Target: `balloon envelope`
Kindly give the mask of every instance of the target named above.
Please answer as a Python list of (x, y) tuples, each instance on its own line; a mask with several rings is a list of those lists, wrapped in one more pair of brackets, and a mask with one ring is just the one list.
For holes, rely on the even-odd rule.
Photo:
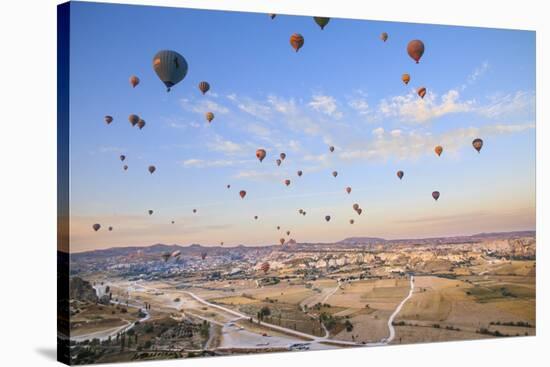
[(304, 40), (303, 36), (297, 33), (294, 33), (290, 38), (290, 43), (293, 48), (296, 52), (304, 45)]
[(113, 121), (113, 117), (109, 115), (106, 115), (104, 118), (105, 122), (108, 124), (109, 124)]
[(300, 169), (298, 172), (297, 170), (297, 174), (300, 178), (301, 177), (303, 173)]
[(330, 221), (331, 217), (327, 215), (326, 217), (325, 215), (325, 219), (327, 222)]
[(152, 165), (148, 167), (148, 171), (152, 174), (156, 171), (156, 167)]
[(439, 145), (434, 148), (434, 152), (439, 156), (441, 155), (443, 151), (443, 147)]
[(246, 197), (246, 192), (245, 190), (241, 190), (239, 193), (240, 197), (244, 199), (245, 195)]
[(417, 90), (417, 94), (423, 99), (426, 94), (426, 89), (425, 87), (421, 87)]
[(398, 172), (397, 170), (397, 175), (399, 179), (402, 179), (404, 175), (404, 172), (400, 170)]
[(199, 84), (199, 89), (203, 95), (210, 89), (210, 87), (209, 83), (205, 81), (201, 81)]
[(346, 189), (345, 189), (348, 194), (350, 194), (352, 190), (352, 188), (350, 187), (346, 187)]
[(139, 84), (140, 80), (137, 76), (133, 75), (132, 75), (129, 80), (132, 87), (134, 88)]
[(266, 151), (263, 149), (257, 149), (256, 153), (256, 157), (261, 161), (259, 162), (262, 162), (266, 155)]
[(130, 114), (128, 118), (129, 122), (134, 126), (138, 123), (140, 119), (138, 115), (132, 114)]
[(210, 124), (211, 122), (214, 118), (214, 114), (212, 112), (207, 112), (205, 115), (206, 119)]
[(386, 42), (388, 38), (388, 33), (384, 32), (382, 34), (381, 32), (380, 39), (384, 42)]
[(479, 138), (477, 138), (472, 141), (472, 144), (474, 148), (479, 153), (482, 148), (483, 144), (483, 140)]
[(325, 17), (314, 17), (314, 21), (319, 25), (322, 30), (323, 30), (325, 26), (329, 23), (330, 19), (331, 18)]
[(407, 48), (407, 52), (412, 59), (417, 63), (419, 63), (419, 61), (423, 55), (425, 49), (424, 44), (421, 40), (413, 40), (408, 43)]
[(439, 191), (433, 191), (432, 193), (432, 197), (437, 201), (440, 196), (440, 195)]
[(98, 231), (101, 227), (101, 225), (96, 223), (97, 224), (93, 224), (92, 229), (93, 227), (94, 231)]
[(410, 79), (410, 75), (406, 73), (402, 75), (402, 80), (405, 85), (407, 85), (409, 83)]
[(153, 68), (158, 77), (165, 85), (168, 92), (175, 85), (185, 78), (188, 70), (188, 64), (184, 57), (175, 51), (169, 50), (161, 50), (153, 57)]

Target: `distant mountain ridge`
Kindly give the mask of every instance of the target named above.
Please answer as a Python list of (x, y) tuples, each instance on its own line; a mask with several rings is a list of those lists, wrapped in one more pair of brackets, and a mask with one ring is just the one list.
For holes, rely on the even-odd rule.
[[(446, 244), (476, 242), (483, 240), (490, 240), (509, 239), (521, 237), (528, 237), (536, 235), (536, 231), (493, 232), (481, 233), (470, 235), (439, 237), (417, 238), (419, 239), (387, 239), (376, 237), (349, 237), (337, 242), (327, 243), (301, 243), (291, 246), (283, 246), (284, 250), (299, 249), (305, 249), (308, 247), (326, 247), (330, 246), (340, 248), (356, 246), (366, 246), (383, 245), (387, 246), (404, 244), (419, 245), (431, 243), (434, 244)], [(131, 253), (140, 253), (144, 255), (159, 255), (165, 252), (181, 251), (182, 255), (199, 256), (203, 251), (207, 251), (210, 255), (223, 254), (230, 250), (236, 253), (242, 253), (253, 250), (260, 251), (269, 251), (274, 248), (281, 248), (281, 245), (249, 246), (240, 245), (223, 247), (219, 246), (203, 246), (199, 244), (193, 244), (184, 246), (175, 244), (170, 245), (162, 244), (154, 244), (154, 245), (142, 247), (138, 246), (118, 247), (88, 251), (76, 253), (72, 253), (71, 257), (75, 259), (83, 259), (90, 256), (95, 257), (105, 257), (126, 256)]]

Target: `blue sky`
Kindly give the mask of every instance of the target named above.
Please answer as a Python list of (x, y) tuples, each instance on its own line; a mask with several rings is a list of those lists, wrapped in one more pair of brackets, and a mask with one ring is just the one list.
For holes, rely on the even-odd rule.
[[(288, 228), (296, 241), (332, 241), (351, 236), (420, 237), (535, 228), (535, 32), (337, 19), (332, 19), (322, 32), (311, 17), (279, 15), (273, 20), (261, 14), (85, 3), (73, 3), (71, 17), (71, 250), (158, 243), (245, 244), (274, 244)], [(190, 68), (186, 78), (168, 93), (152, 69), (152, 57), (161, 49), (172, 49), (185, 56)], [(405, 53), (408, 41), (419, 38), (427, 47), (419, 65)], [(298, 54), (290, 47), (289, 36), (298, 31), (306, 40)], [(143, 130), (132, 128), (126, 117), (135, 112), (148, 123)], [(471, 147), (471, 140), (478, 136), (486, 142), (480, 155)], [(196, 86), (205, 79), (212, 89), (203, 97)], [(140, 77), (141, 84), (133, 90), (127, 81), (132, 73)], [(257, 147), (268, 151), (263, 164), (254, 158)], [(423, 85), (429, 92), (422, 101), (414, 90)], [(288, 155), (280, 168), (274, 162), (281, 151)], [(126, 154), (129, 170), (124, 172), (118, 155)], [(353, 203), (360, 203), (364, 213), (359, 217), (351, 208)], [(432, 148), (440, 143), (445, 151), (438, 159)], [(217, 115), (210, 125), (204, 119), (207, 110)], [(403, 72), (412, 75), (407, 87), (400, 80)], [(433, 190), (442, 192), (438, 203), (430, 197)], [(102, 121), (107, 113), (115, 118), (110, 126)], [(93, 222), (105, 226), (98, 232), (91, 231)], [(146, 171), (150, 163), (158, 169), (152, 176)], [(249, 193), (244, 201), (237, 194), (242, 188)], [(406, 172), (402, 182), (396, 178), (396, 170)], [(385, 43), (378, 38), (382, 31), (390, 35)], [(345, 194), (345, 186), (352, 186), (352, 195)], [(307, 211), (305, 218), (296, 213), (301, 208)], [(145, 213), (150, 208), (156, 212), (151, 218)], [(292, 182), (288, 188), (282, 182), (288, 177)], [(335, 153), (328, 153), (329, 144), (336, 147)], [(300, 179), (295, 173), (298, 169), (305, 171)], [(330, 176), (333, 170), (340, 172), (337, 178)], [(113, 224), (113, 233), (104, 229)], [(332, 215), (328, 224), (323, 216)]]

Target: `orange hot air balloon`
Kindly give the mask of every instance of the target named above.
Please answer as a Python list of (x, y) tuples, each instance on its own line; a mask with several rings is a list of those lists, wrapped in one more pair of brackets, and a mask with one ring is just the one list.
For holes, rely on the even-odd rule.
[(148, 170), (150, 173), (151, 174), (152, 174), (156, 171), (156, 167), (154, 165), (150, 165), (148, 168)]
[(243, 200), (246, 195), (246, 191), (245, 190), (241, 190), (239, 193), (240, 196)]
[(113, 117), (109, 115), (106, 115), (104, 118), (105, 122), (108, 124), (109, 124), (113, 121)]
[(327, 215), (326, 217), (325, 215), (325, 219), (328, 223), (330, 221), (331, 217), (332, 216)]
[(354, 224), (354, 219), (350, 219), (349, 223), (352, 224)]
[(214, 118), (214, 114), (212, 112), (208, 112), (205, 115), (206, 119), (210, 124)]
[(101, 225), (97, 223), (95, 224), (93, 224), (92, 228), (97, 232), (101, 227)]
[(266, 156), (266, 151), (263, 149), (257, 149), (256, 153), (256, 157), (262, 162), (263, 160)]
[(417, 90), (417, 94), (423, 99), (426, 94), (426, 89), (425, 87), (421, 87)]
[(142, 119), (141, 118), (138, 122), (137, 126), (138, 126), (140, 130), (146, 125), (145, 121)]
[(291, 232), (290, 231), (286, 231), (287, 236), (289, 236)]
[(289, 186), (291, 182), (289, 179), (286, 179), (284, 182), (286, 186)]
[(412, 59), (416, 61), (416, 63), (419, 63), (419, 61), (423, 55), (425, 50), (425, 48), (424, 43), (420, 40), (413, 40), (408, 43), (407, 48), (407, 52)]
[(352, 189), (351, 187), (346, 187), (345, 191), (349, 194), (351, 193)]
[(277, 159), (276, 162), (277, 166), (280, 166), (282, 162), (282, 160), (281, 159)]
[(355, 210), (359, 209), (359, 204), (355, 203), (354, 205), (353, 203), (353, 210)]
[(404, 175), (404, 172), (400, 170), (398, 172), (397, 170), (397, 175), (399, 179), (402, 179)]
[(440, 196), (440, 195), (439, 191), (433, 191), (432, 194), (433, 199), (437, 201)]
[(330, 152), (334, 152), (335, 149), (334, 146), (330, 146), (329, 149)]
[(410, 82), (410, 78), (411, 79), (409, 74), (408, 73), (404, 73), (401, 78), (404, 84), (406, 85)]
[(205, 81), (201, 81), (198, 86), (199, 89), (204, 96), (206, 92), (209, 91), (210, 87), (209, 83)]
[(439, 145), (434, 148), (434, 152), (439, 156), (441, 156), (441, 155), (443, 151), (443, 147)]
[(120, 157), (119, 157), (121, 161), (123, 161), (127, 158), (126, 157), (125, 155), (120, 155)]
[(283, 245), (285, 241), (285, 239), (284, 238), (280, 238), (279, 242), (280, 242), (281, 245)]
[(129, 168), (128, 167), (127, 165), (124, 165), (123, 168), (125, 171)]
[(261, 264), (260, 269), (265, 273), (267, 273), (268, 272), (270, 268), (270, 264), (267, 262), (263, 262), (265, 263)]
[(483, 144), (483, 140), (479, 138), (477, 138), (472, 141), (472, 144), (475, 150), (479, 153), (482, 148)]
[(362, 209), (360, 208), (359, 207), (356, 211), (358, 215), (361, 215), (362, 213)]
[(300, 169), (298, 172), (297, 170), (297, 174), (300, 178), (301, 177), (303, 173)]
[(303, 36), (297, 33), (294, 33), (290, 38), (290, 43), (293, 48), (296, 52), (304, 45), (304, 40)]
[(384, 32), (382, 34), (381, 32), (380, 39), (384, 42), (386, 42), (388, 38), (388, 33)]
[(153, 210), (148, 210), (148, 214), (151, 215), (153, 214)]
[(197, 209), (193, 209), (192, 212), (195, 213), (197, 212)]
[(132, 75), (129, 80), (132, 87), (134, 88), (140, 83), (140, 79), (137, 76), (133, 75)]
[(129, 122), (134, 126), (139, 122), (140, 118), (138, 115), (134, 114), (130, 114), (128, 118)]
[(283, 160), (286, 158), (286, 154), (284, 153), (280, 153), (280, 157), (282, 161)]
[(333, 177), (337, 177), (338, 173), (337, 171), (333, 171), (332, 173)]

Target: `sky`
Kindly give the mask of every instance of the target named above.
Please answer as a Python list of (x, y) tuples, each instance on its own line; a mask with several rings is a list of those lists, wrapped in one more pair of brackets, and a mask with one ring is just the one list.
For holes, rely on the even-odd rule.
[[(144, 246), (156, 243), (218, 245), (273, 245), (282, 237), (300, 242), (329, 242), (355, 236), (410, 238), (456, 235), (493, 231), (533, 230), (535, 225), (535, 32), (343, 19), (332, 19), (322, 31), (311, 17), (279, 15), (273, 20), (265, 14), (73, 2), (71, 10), (70, 91), (70, 239), (72, 252), (121, 246)], [(168, 93), (151, 66), (154, 54), (163, 49), (175, 50), (185, 57), (189, 66), (187, 76)], [(406, 46), (411, 39), (421, 39), (427, 48), (418, 65), (407, 55)], [(293, 33), (303, 34), (304, 47), (295, 53), (288, 40)], [(141, 131), (128, 122), (129, 113), (141, 116), (147, 124)], [(204, 97), (197, 88), (200, 81), (208, 81), (212, 88)], [(477, 137), (485, 140), (479, 155), (470, 143)], [(258, 147), (267, 150), (267, 156), (261, 164), (254, 155)], [(129, 85), (129, 77), (136, 74), (142, 82), (134, 89)], [(415, 90), (423, 85), (428, 90), (424, 100), (418, 97)], [(279, 168), (274, 162), (282, 151), (287, 157)], [(203, 115), (210, 110), (216, 117), (209, 125)], [(408, 86), (401, 82), (403, 72), (412, 75)], [(355, 202), (364, 210), (360, 217), (351, 208)], [(444, 150), (439, 158), (432, 149), (441, 144)], [(152, 176), (146, 169), (151, 164), (158, 168)], [(115, 118), (109, 126), (104, 121), (105, 114)], [(442, 194), (437, 202), (431, 198), (434, 190)], [(97, 233), (91, 229), (94, 222), (103, 225)], [(388, 42), (380, 41), (381, 32), (388, 32)], [(395, 175), (399, 169), (405, 171), (402, 181)], [(247, 190), (246, 199), (239, 198), (239, 190)], [(306, 210), (307, 216), (298, 215), (298, 209)], [(287, 188), (282, 181), (292, 180)]]

